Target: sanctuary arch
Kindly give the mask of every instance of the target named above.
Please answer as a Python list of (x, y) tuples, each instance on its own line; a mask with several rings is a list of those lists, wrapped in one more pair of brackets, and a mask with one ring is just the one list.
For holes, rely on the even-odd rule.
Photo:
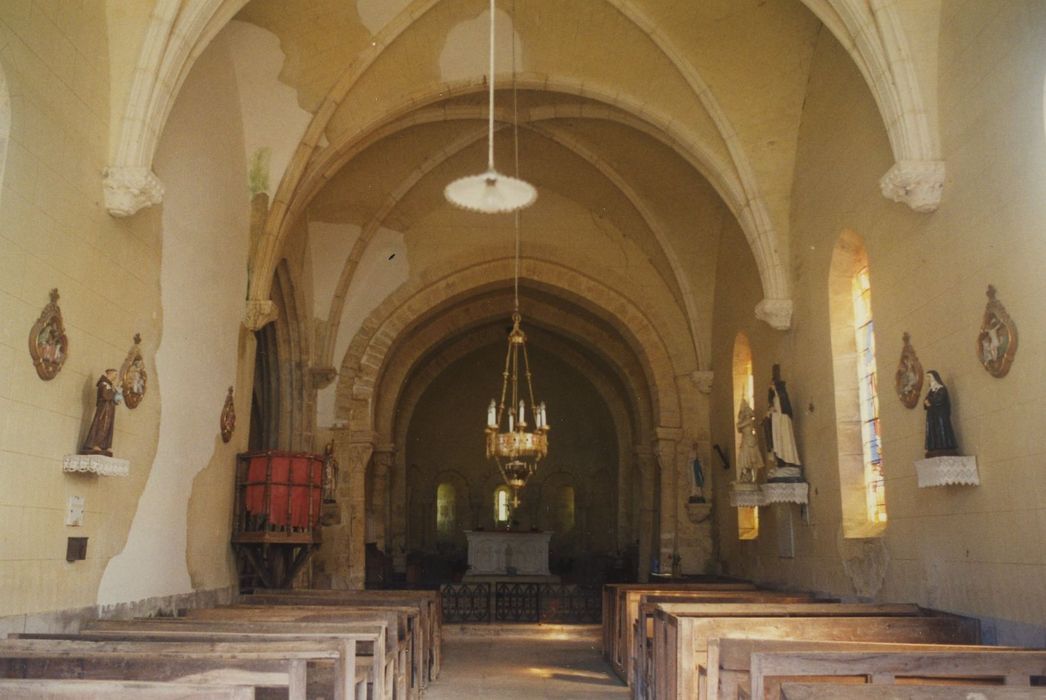
[[(575, 464), (550, 463), (542, 466), (522, 499), (545, 505), (545, 496), (555, 490), (565, 513), (521, 509), (520, 525), (539, 527), (565, 520), (568, 509), (578, 527), (559, 538), (560, 550), (566, 558), (594, 542), (584, 539), (598, 528), (596, 550), (609, 558), (629, 558), (640, 578), (646, 574), (653, 560), (677, 552), (681, 541), (700, 542), (690, 558), (711, 554), (710, 534), (679, 520), (687, 494), (685, 470), (689, 445), (681, 445), (685, 434), (694, 435), (697, 418), (706, 411), (705, 398), (678, 365), (686, 362), (693, 371), (693, 346), (660, 310), (645, 309), (595, 280), (555, 263), (528, 257), (522, 262), (522, 321), (531, 344), (537, 394), (580, 391), (591, 408), (582, 415), (598, 415), (589, 426), (568, 410), (551, 422), (562, 427), (561, 444), (590, 427), (596, 434), (588, 452), (599, 464), (578, 472)], [(405, 568), (407, 551), (430, 549), (435, 542), (437, 496), (442, 474), (462, 469), (458, 464), (423, 465), (412, 439), (419, 410), (431, 423), (433, 403), (474, 380), (477, 396), (452, 416), (462, 427), (463, 453), (483, 464), (485, 476), (466, 485), (455, 483), (455, 518), (462, 527), (492, 527), (496, 472), (483, 458), (479, 427), (483, 406), (500, 387), (506, 328), (511, 310), (511, 266), (508, 260), (487, 260), (440, 279), (402, 288), (378, 307), (361, 327), (342, 362), (338, 380), (335, 443), (344, 476), (340, 522), (327, 529), (320, 565), (336, 584), (362, 585), (364, 542), (375, 542), (391, 556), (397, 569)], [(543, 377), (565, 381), (566, 387), (540, 388)]]

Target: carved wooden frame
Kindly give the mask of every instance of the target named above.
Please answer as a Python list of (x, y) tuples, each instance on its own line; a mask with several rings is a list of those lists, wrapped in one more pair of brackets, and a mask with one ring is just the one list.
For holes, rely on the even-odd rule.
[[(903, 346), (895, 376), (895, 390), (899, 399), (906, 408), (913, 409), (918, 404), (924, 382), (924, 370), (913, 347), (910, 342), (910, 335), (907, 331), (902, 336)], [(914, 373), (914, 384), (908, 377)], [(910, 374), (906, 369), (911, 370)]]
[[(58, 304), (59, 294), (56, 287), (50, 291), (50, 303), (46, 305), (29, 332), (28, 341), (29, 352), (36, 370), (40, 378), (45, 381), (53, 379), (61, 370), (68, 356), (69, 342), (65, 332), (63, 318)], [(48, 331), (52, 342), (41, 342), (41, 337)]]
[(986, 293), (989, 300), (986, 306), (976, 344), (976, 354), (981, 364), (993, 377), (1000, 378), (1006, 376), (1010, 369), (1018, 346), (1018, 336), (1017, 327), (1001, 302), (997, 300), (995, 287), (989, 283)]
[[(136, 333), (134, 337), (134, 343), (128, 353), (119, 371), (118, 385), (121, 389), (124, 403), (129, 409), (134, 409), (140, 404), (147, 390), (148, 376), (140, 350), (141, 335)], [(136, 375), (142, 379), (139, 385), (135, 380)]]
[(224, 443), (228, 443), (231, 439), (236, 427), (236, 417), (234, 401), (234, 389), (231, 385), (228, 390), (220, 416), (219, 424), (221, 437)]

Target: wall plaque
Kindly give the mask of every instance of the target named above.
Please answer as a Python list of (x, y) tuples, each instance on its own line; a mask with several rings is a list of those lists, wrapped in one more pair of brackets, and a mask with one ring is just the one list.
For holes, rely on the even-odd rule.
[(236, 418), (234, 402), (234, 389), (231, 385), (228, 390), (220, 417), (220, 431), (223, 442), (228, 444), (235, 430)]
[(125, 405), (130, 409), (136, 408), (141, 402), (147, 390), (148, 377), (140, 350), (141, 336), (137, 332), (134, 337), (134, 343), (120, 369), (120, 384)]

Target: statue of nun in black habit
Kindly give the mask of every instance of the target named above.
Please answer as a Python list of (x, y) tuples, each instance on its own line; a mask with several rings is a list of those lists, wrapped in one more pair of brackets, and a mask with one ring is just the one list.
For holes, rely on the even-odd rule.
[(927, 458), (954, 455), (958, 454), (958, 447), (956, 438), (951, 425), (950, 416), (951, 407), (948, 392), (936, 370), (929, 370), (926, 374), (929, 381), (929, 390), (922, 404), (926, 412), (925, 453)]

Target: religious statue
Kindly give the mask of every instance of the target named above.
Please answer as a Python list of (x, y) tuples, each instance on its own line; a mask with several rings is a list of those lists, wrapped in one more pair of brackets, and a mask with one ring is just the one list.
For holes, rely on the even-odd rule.
[(325, 447), (324, 458), (322, 493), (323, 501), (327, 503), (333, 503), (336, 499), (337, 482), (339, 469), (338, 463), (334, 455), (334, 444), (332, 439)]
[(691, 466), (692, 488), (688, 502), (693, 503), (705, 503), (703, 491), (704, 481), (703, 469), (697, 453), (697, 446), (695, 443), (691, 449), (689, 455)]
[(758, 471), (764, 467), (763, 459), (758, 446), (758, 439), (756, 431), (756, 418), (753, 410), (745, 398), (742, 398), (737, 417), (737, 431), (741, 437), (737, 457), (739, 473), (739, 481), (747, 483), (756, 483)]
[(951, 425), (950, 414), (951, 408), (948, 392), (936, 370), (930, 370), (926, 373), (929, 383), (929, 389), (923, 403), (926, 414), (925, 449), (927, 458), (942, 456), (958, 455), (957, 441)]
[(111, 451), (113, 436), (116, 405), (123, 401), (122, 393), (118, 387), (117, 380), (117, 369), (109, 368), (99, 379), (96, 384), (97, 390), (96, 407), (94, 416), (79, 454), (113, 456)]
[(764, 431), (767, 442), (769, 460), (767, 481), (801, 481), (801, 462), (798, 454), (794, 433), (792, 408), (784, 381), (780, 379), (779, 365), (774, 365), (772, 379), (768, 394), (768, 411), (764, 424)]

